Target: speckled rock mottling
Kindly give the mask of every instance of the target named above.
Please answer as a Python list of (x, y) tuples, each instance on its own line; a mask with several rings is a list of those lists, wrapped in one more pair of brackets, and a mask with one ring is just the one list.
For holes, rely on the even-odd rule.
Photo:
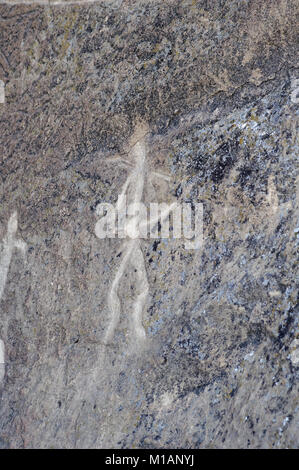
[[(298, 418), (298, 378), (299, 356), (298, 321), (298, 145), (297, 122), (298, 59), (296, 37), (296, 0), (263, 1), (253, 0), (110, 1), (82, 6), (0, 5), (0, 78), (5, 84), (5, 102), (0, 104), (0, 260), (9, 217), (18, 210), (18, 237), (28, 245), (25, 259), (16, 249), (13, 254), (3, 295), (0, 301), (0, 336), (5, 346), (5, 376), (0, 387), (0, 448), (298, 448), (299, 439)], [(142, 240), (142, 246), (150, 290), (142, 318), (147, 337), (143, 344), (137, 344), (131, 329), (131, 314), (137, 277), (127, 272), (118, 291), (125, 305), (112, 342), (105, 346), (103, 339), (109, 320), (106, 295), (119, 264), (122, 240), (100, 240), (94, 235), (98, 202), (115, 202), (128, 174), (125, 168), (108, 162), (109, 156), (125, 151), (137, 119), (149, 123), (148, 158), (151, 168), (162, 170), (171, 177), (170, 183), (154, 187), (159, 200), (204, 203), (204, 244), (200, 250), (185, 250), (183, 240)]]

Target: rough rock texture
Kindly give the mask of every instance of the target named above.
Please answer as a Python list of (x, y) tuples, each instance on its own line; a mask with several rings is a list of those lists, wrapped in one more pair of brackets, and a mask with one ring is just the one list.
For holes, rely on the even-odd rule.
[[(5, 375), (0, 386), (0, 448), (92, 448), (96, 447), (139, 448), (296, 448), (299, 440), (298, 419), (298, 229), (298, 148), (296, 120), (298, 82), (296, 30), (297, 0), (245, 0), (109, 1), (85, 5), (52, 6), (0, 4), (0, 79), (5, 83), (5, 102), (0, 104), (1, 134), (0, 185), (0, 279), (5, 283), (0, 305), (0, 334), (5, 350)], [(119, 266), (122, 239), (99, 240), (95, 235), (96, 207), (99, 202), (115, 202), (128, 175), (127, 168), (109, 160), (112, 155), (125, 154), (137, 120), (149, 125), (147, 139), (149, 167), (170, 175), (170, 182), (155, 185), (157, 200), (204, 203), (204, 243), (200, 250), (185, 250), (182, 240), (141, 240), (150, 291), (142, 317), (147, 339), (137, 342), (132, 325), (132, 310), (136, 292), (136, 273), (128, 268), (118, 290), (122, 301), (121, 317), (112, 340), (107, 345), (102, 341), (109, 322), (107, 294)], [(18, 226), (12, 238), (7, 235), (10, 217), (17, 211)], [(4, 254), (12, 253), (8, 273), (5, 279)], [(18, 248), (14, 239), (27, 244), (25, 257)]]

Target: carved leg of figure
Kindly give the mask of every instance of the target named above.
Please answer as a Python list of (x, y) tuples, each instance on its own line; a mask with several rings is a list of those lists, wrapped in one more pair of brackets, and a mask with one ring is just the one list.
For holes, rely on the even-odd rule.
[(124, 244), (125, 247), (123, 257), (119, 268), (112, 283), (110, 291), (108, 295), (108, 306), (111, 313), (111, 319), (106, 333), (104, 342), (106, 343), (111, 340), (120, 317), (121, 305), (118, 294), (118, 289), (120, 281), (123, 275), (130, 258), (132, 251), (133, 247), (133, 243), (130, 241)]
[(137, 275), (137, 281), (136, 285), (138, 294), (133, 307), (133, 323), (135, 330), (136, 337), (140, 339), (145, 339), (146, 335), (144, 328), (142, 324), (142, 314), (143, 310), (148, 294), (149, 290), (149, 286), (147, 276), (143, 255), (139, 240), (135, 240), (134, 247), (132, 254), (131, 262), (132, 266), (136, 269)]

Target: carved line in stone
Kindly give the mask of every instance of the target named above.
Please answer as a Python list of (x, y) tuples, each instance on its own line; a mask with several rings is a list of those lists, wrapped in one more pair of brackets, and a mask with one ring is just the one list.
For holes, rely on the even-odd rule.
[[(25, 242), (15, 237), (17, 230), (18, 226), (17, 217), (17, 212), (14, 212), (11, 216), (8, 222), (6, 235), (3, 240), (2, 245), (2, 250), (0, 258), (0, 300), (1, 300), (4, 290), (11, 261), (13, 250), (16, 249), (20, 250), (24, 255), (26, 251), (26, 246), (27, 246)], [(0, 339), (0, 384), (4, 378), (5, 368), (5, 348), (4, 343), (2, 339)]]
[(0, 103), (3, 104), (5, 103), (5, 85), (3, 81), (1, 79), (0, 82)]

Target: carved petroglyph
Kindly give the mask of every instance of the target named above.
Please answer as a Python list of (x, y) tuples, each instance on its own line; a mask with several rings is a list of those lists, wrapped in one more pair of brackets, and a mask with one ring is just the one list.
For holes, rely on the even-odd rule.
[(136, 270), (137, 278), (137, 285), (135, 286), (137, 290), (137, 295), (133, 307), (132, 317), (135, 333), (138, 338), (145, 338), (145, 331), (142, 324), (142, 313), (147, 297), (149, 291), (149, 287), (142, 250), (141, 251), (140, 240), (129, 240), (124, 247), (124, 250), (120, 266), (113, 281), (108, 297), (108, 304), (111, 315), (110, 323), (105, 336), (105, 343), (111, 340), (120, 317), (121, 303), (118, 294), (118, 287), (127, 267), (131, 266), (131, 269)]
[[(11, 261), (13, 251), (16, 249), (20, 250), (24, 256), (26, 249), (26, 243), (23, 241), (15, 237), (17, 230), (18, 226), (17, 217), (17, 212), (14, 212), (11, 216), (8, 222), (6, 235), (3, 240), (2, 245), (2, 249), (0, 255), (0, 300), (1, 300), (4, 290)], [(3, 340), (0, 339), (0, 384), (4, 377), (5, 367), (5, 348)]]
[(2, 249), (0, 261), (0, 299), (2, 298), (10, 264), (12, 256), (13, 250), (16, 249), (20, 250), (25, 255), (26, 248), (26, 244), (24, 241), (15, 238), (18, 226), (17, 217), (17, 212), (14, 212), (10, 218), (8, 222), (7, 233), (3, 240), (2, 245)]
[(1, 79), (0, 81), (0, 103), (5, 103), (5, 86), (3, 81)]
[[(126, 238), (121, 250), (122, 256), (120, 265), (112, 283), (108, 296), (108, 305), (111, 315), (110, 323), (107, 329), (105, 337), (105, 343), (109, 342), (112, 338), (115, 330), (120, 318), (121, 308), (121, 302), (118, 293), (119, 285), (127, 269), (132, 270), (137, 278), (135, 286), (136, 292), (136, 297), (133, 304), (132, 321), (136, 339), (144, 339), (146, 335), (142, 322), (142, 314), (149, 292), (149, 286), (142, 248), (140, 239), (147, 237), (143, 235), (148, 231), (148, 223), (146, 217), (144, 218), (139, 206), (143, 198), (144, 194), (145, 178), (149, 181), (153, 178), (160, 178), (169, 183), (170, 179), (169, 176), (156, 171), (149, 171), (146, 160), (147, 149), (146, 146), (146, 136), (150, 133), (146, 124), (138, 124), (130, 140), (130, 144), (128, 154), (128, 159), (121, 156), (117, 156), (108, 160), (111, 162), (119, 163), (132, 170), (123, 186), (116, 205), (117, 213), (126, 215), (122, 220), (118, 220), (118, 234), (119, 238)], [(158, 218), (158, 215), (149, 219), (150, 228), (159, 222), (158, 221), (168, 217), (175, 204), (171, 204)], [(97, 225), (94, 232), (101, 238), (97, 232)], [(128, 213), (125, 212), (128, 206)]]
[(0, 339), (0, 385), (2, 381), (3, 381), (5, 373), (5, 353), (4, 344), (3, 340)]

